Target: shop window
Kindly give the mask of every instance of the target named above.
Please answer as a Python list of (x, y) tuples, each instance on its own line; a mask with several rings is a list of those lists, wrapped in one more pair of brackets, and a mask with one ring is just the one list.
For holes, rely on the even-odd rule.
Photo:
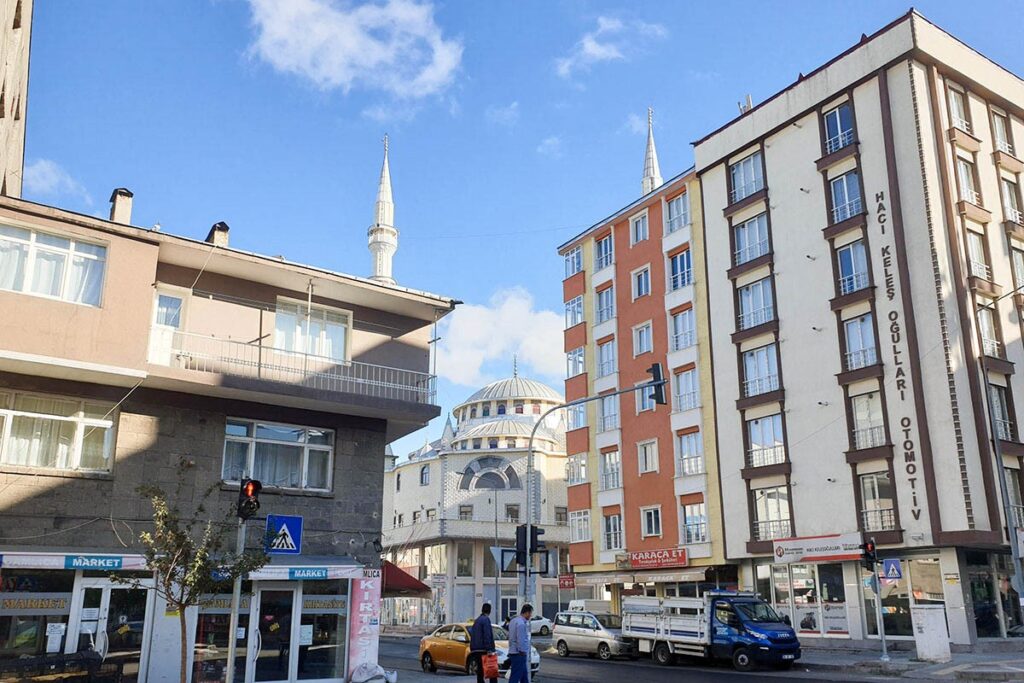
[[(32, 569), (5, 569), (0, 572), (0, 593), (3, 597), (3, 604), (0, 610), (0, 661), (39, 656), (54, 652), (62, 652), (65, 648), (75, 571)], [(63, 624), (62, 634), (52, 643), (46, 634), (48, 624)]]
[[(887, 636), (913, 636), (910, 607), (909, 573), (905, 571), (902, 579), (879, 579), (884, 630)], [(878, 637), (876, 613), (876, 596), (871, 579), (872, 572), (861, 567), (864, 599), (864, 611), (868, 635)]]
[(347, 639), (347, 628), (348, 580), (343, 580), (303, 581), (303, 593), (300, 631), (312, 632), (312, 640), (308, 647), (301, 648), (298, 680), (309, 680), (344, 679), (346, 673), (344, 669)]
[(457, 557), (456, 566), (456, 577), (473, 577), (473, 559), (474, 551), (473, 543), (469, 542), (460, 542), (456, 544), (456, 553)]

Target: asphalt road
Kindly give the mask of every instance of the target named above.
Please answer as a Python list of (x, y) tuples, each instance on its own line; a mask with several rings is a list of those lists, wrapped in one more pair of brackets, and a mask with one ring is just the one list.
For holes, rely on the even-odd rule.
[[(606, 683), (610, 681), (640, 683), (681, 683), (711, 681), (715, 683), (752, 683), (758, 681), (777, 683), (782, 680), (823, 681), (872, 681), (893, 680), (880, 677), (849, 675), (809, 671), (800, 667), (799, 663), (790, 671), (761, 671), (747, 674), (736, 672), (727, 663), (717, 666), (685, 659), (673, 667), (661, 667), (646, 659), (636, 661), (616, 660), (606, 662), (574, 656), (564, 659), (555, 654), (544, 652), (550, 643), (535, 637), (534, 644), (542, 654), (540, 675), (535, 678), (539, 681), (572, 681), (580, 683)], [(417, 638), (401, 639), (381, 639), (379, 662), (383, 668), (419, 671)], [(475, 683), (475, 679), (455, 673), (438, 672), (438, 683)]]

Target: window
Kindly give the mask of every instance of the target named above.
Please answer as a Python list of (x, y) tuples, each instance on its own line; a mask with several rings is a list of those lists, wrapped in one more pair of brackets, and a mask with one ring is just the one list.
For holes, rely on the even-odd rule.
[(419, 523), (421, 518), (421, 512), (419, 511), (413, 511), (412, 516), (412, 523), (415, 524)]
[(176, 329), (181, 329), (182, 320), (183, 298), (165, 293), (158, 293), (157, 298), (155, 316), (155, 324), (166, 327)]
[(471, 542), (457, 542), (456, 547), (457, 560), (456, 563), (456, 577), (472, 577), (474, 572), (474, 544)]
[(993, 111), (992, 113), (993, 129), (996, 149), (1012, 156), (1015, 156), (1014, 148), (1010, 134), (1010, 127), (1008, 119), (1005, 115), (999, 112)]
[(649, 268), (646, 267), (634, 273), (633, 274), (633, 300), (643, 296), (649, 295), (651, 291), (650, 276)]
[(499, 439), (497, 438), (490, 438), (488, 441), (488, 448), (495, 449), (499, 448)]
[(656, 404), (654, 400), (654, 388), (647, 386), (640, 386), (646, 383), (640, 383), (634, 393), (636, 397), (636, 410), (638, 414), (645, 411), (652, 411), (656, 409)]
[(862, 239), (837, 249), (837, 257), (839, 276), (839, 287), (840, 295), (848, 294), (862, 289), (868, 286), (869, 282), (866, 251)]
[(89, 471), (110, 472), (115, 450), (115, 421), (114, 405), (53, 396), (0, 392), (0, 463), (6, 465), (54, 470)]
[(764, 181), (761, 152), (757, 152), (730, 166), (730, 203), (735, 203), (763, 189)]
[(554, 510), (554, 520), (556, 525), (567, 525), (568, 521), (568, 514), (567, 507), (561, 506), (556, 506)]
[(614, 255), (612, 235), (610, 234), (602, 238), (595, 241), (595, 266), (594, 270), (598, 271), (612, 264)]
[(973, 161), (967, 159), (958, 155), (956, 161), (957, 176), (959, 191), (959, 198), (964, 201), (980, 206), (982, 205), (980, 194), (977, 191), (975, 179), (975, 169)]
[(617, 371), (616, 342), (612, 340), (598, 345), (598, 362), (597, 373), (598, 377), (604, 377), (613, 374)]
[(980, 334), (982, 341), (983, 354), (993, 357), (1001, 357), (1001, 346), (998, 335), (992, 309), (984, 305), (979, 305), (978, 310), (978, 321)]
[(621, 488), (622, 484), (621, 479), (621, 456), (618, 450), (612, 451), (601, 453), (601, 490), (609, 490)]
[(396, 474), (395, 483), (396, 481), (395, 488), (396, 492), (400, 492), (401, 488), (401, 472), (397, 473)]
[(772, 487), (753, 489), (751, 493), (753, 508), (754, 526), (753, 533), (755, 541), (762, 541), (791, 536), (789, 500), (788, 490), (785, 485)]
[(687, 544), (704, 543), (708, 541), (708, 537), (706, 507), (704, 502), (683, 505), (683, 542)]
[(748, 442), (747, 467), (758, 467), (784, 463), (786, 458), (784, 436), (781, 412), (760, 418), (748, 420), (746, 421)]
[(633, 329), (634, 357), (644, 353), (652, 351), (652, 331), (650, 323), (646, 323)]
[(567, 407), (567, 428), (570, 430), (587, 427), (586, 412), (584, 405), (577, 405)]
[(573, 485), (583, 483), (587, 481), (587, 453), (581, 453), (568, 456), (566, 463), (566, 480), (568, 485)]
[(1011, 262), (1014, 284), (1015, 289), (1024, 286), (1024, 251), (1017, 248), (1011, 248)]
[(661, 536), (662, 532), (661, 521), (661, 511), (660, 506), (654, 506), (640, 508), (642, 524), (642, 537)]
[(950, 110), (951, 122), (954, 127), (969, 133), (971, 132), (971, 126), (968, 112), (966, 96), (964, 92), (954, 88), (949, 88), (948, 91)]
[(435, 508), (430, 508), (432, 509), (427, 509), (426, 513), (426, 517), (428, 521), (435, 521), (437, 518), (437, 512)]
[(833, 223), (837, 223), (857, 215), (863, 212), (863, 205), (859, 181), (859, 173), (855, 170), (846, 173), (830, 181), (832, 208), (832, 217)]
[(396, 520), (396, 527), (400, 527), (404, 526), (404, 515), (402, 514), (398, 514)]
[(473, 521), (473, 505), (459, 505), (458, 510), (458, 516), (460, 521)]
[(667, 202), (667, 210), (668, 220), (666, 233), (672, 233), (691, 223), (690, 214), (690, 203), (688, 194), (685, 193), (672, 199)]
[(825, 113), (824, 117), (826, 154), (830, 154), (851, 144), (854, 139), (852, 105), (848, 101)]
[(646, 213), (631, 220), (631, 235), (632, 243), (634, 244), (648, 239), (649, 235), (648, 222), (648, 218)]
[(474, 449), (478, 449), (482, 448), (482, 439), (476, 438), (478, 439), (473, 439), (472, 446)]
[(566, 329), (570, 328), (583, 322), (583, 300), (582, 296), (578, 296), (565, 303), (565, 325)]
[(696, 369), (692, 369), (675, 374), (673, 378), (673, 398), (676, 412), (694, 409), (699, 406), (699, 388)]
[(677, 476), (686, 476), (704, 473), (702, 438), (698, 430), (676, 435), (677, 461)]
[(505, 522), (514, 523), (518, 524), (520, 520), (520, 508), (519, 504), (505, 504)]
[(623, 550), (622, 533), (622, 523), (621, 514), (612, 514), (603, 516), (603, 538), (602, 549), (606, 551), (619, 550)]
[(739, 312), (737, 324), (739, 330), (745, 330), (772, 321), (775, 317), (771, 278), (767, 277), (740, 288), (738, 292), (738, 300)]
[(777, 390), (779, 386), (776, 346), (775, 343), (747, 351), (743, 353), (744, 386), (744, 396), (753, 396)]
[(568, 517), (569, 521), (570, 543), (581, 542), (586, 542), (591, 540), (590, 518), (590, 510), (582, 510), (580, 511), (570, 511)]
[(567, 364), (567, 377), (570, 378), (581, 374), (585, 371), (584, 360), (584, 348), (580, 347), (570, 351), (566, 354)]
[(1019, 529), (1024, 529), (1024, 501), (1022, 497), (1020, 473), (1019, 469), (1008, 468), (1004, 468), (1004, 474), (1007, 485), (1007, 491), (1011, 509), (1011, 525)]
[(886, 440), (881, 400), (880, 395), (877, 391), (851, 397), (851, 411), (853, 418), (853, 445), (856, 450), (872, 448), (884, 445)]
[(1001, 180), (1004, 214), (1007, 219), (1018, 224), (1024, 224), (1024, 214), (1021, 210), (1021, 203), (1017, 183), (1002, 176)]
[(734, 241), (734, 265), (739, 265), (755, 259), (768, 253), (769, 249), (767, 214), (763, 213), (733, 227)]
[(618, 407), (620, 398), (616, 395), (602, 397), (599, 403), (599, 431), (604, 432), (614, 430), (619, 428), (619, 412)]
[[(520, 400), (513, 400), (513, 412), (518, 415), (519, 414), (524, 414), (525, 406), (524, 401)], [(582, 349), (580, 349), (580, 350), (582, 354)]]
[[(318, 490), (330, 490), (334, 441), (334, 432), (326, 429), (265, 422), (258, 422), (229, 418), (226, 424), (223, 469), (223, 480), (234, 482), (249, 477), (261, 481), (264, 486)], [(396, 490), (401, 485), (396, 477)]]
[(609, 287), (597, 292), (595, 299), (596, 313), (596, 317), (597, 325), (615, 317), (614, 287)]
[(672, 316), (672, 350), (676, 351), (691, 347), (695, 342), (695, 319), (693, 309), (688, 309)]
[(307, 354), (335, 360), (343, 360), (348, 357), (347, 342), (350, 317), (347, 312), (278, 299), (276, 307), (275, 318), (275, 346), (280, 350)]
[(988, 262), (983, 235), (971, 230), (966, 230), (967, 252), (969, 264), (970, 275), (979, 278), (986, 280), (991, 280), (991, 272)]
[(420, 467), (419, 480), (420, 486), (425, 486), (429, 485), (430, 481), (430, 465), (424, 465)]
[(888, 472), (877, 472), (859, 476), (862, 505), (862, 530), (870, 532), (892, 530), (896, 528), (895, 517), (895, 501), (894, 488)]
[(997, 435), (1000, 440), (1007, 441), (1016, 441), (1016, 432), (1014, 424), (1010, 417), (1010, 412), (1006, 387), (990, 384), (989, 391), (996, 428)]
[(669, 262), (669, 270), (670, 274), (669, 283), (669, 290), (674, 291), (686, 286), (692, 284), (693, 280), (691, 253), (689, 248), (670, 257)]
[(844, 322), (844, 331), (846, 348), (844, 368), (848, 371), (853, 370), (877, 364), (877, 355), (872, 314), (868, 313)]
[(42, 296), (85, 305), (100, 306), (105, 267), (106, 247), (59, 236), (0, 224), (0, 289)]
[(581, 247), (577, 246), (566, 253), (564, 257), (565, 265), (565, 278), (568, 278), (582, 270), (582, 252)]
[(640, 474), (659, 471), (659, 464), (657, 440), (642, 442), (637, 444), (637, 449), (639, 469)]

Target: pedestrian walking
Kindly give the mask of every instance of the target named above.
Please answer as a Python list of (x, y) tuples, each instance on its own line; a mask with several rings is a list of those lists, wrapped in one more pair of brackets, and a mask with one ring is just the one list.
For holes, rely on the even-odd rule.
[[(484, 675), (483, 660), (484, 655), (496, 652), (492, 624), (490, 619), (491, 607), (490, 603), (483, 603), (481, 613), (475, 620), (470, 629), (470, 656), (476, 664), (476, 675), (477, 683), (485, 683)], [(497, 683), (497, 678), (488, 678), (489, 683)]]
[(524, 604), (519, 615), (512, 619), (509, 626), (509, 659), (511, 672), (509, 683), (529, 683), (530, 660), (531, 656), (531, 635), (530, 622), (533, 612), (533, 607), (529, 604)]

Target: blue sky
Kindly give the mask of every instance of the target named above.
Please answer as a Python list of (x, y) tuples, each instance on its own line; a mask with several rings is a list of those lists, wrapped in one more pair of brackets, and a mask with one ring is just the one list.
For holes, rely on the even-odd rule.
[[(640, 195), (645, 107), (654, 106), (657, 144), (664, 178), (692, 165), (691, 141), (729, 120), (747, 92), (756, 103), (908, 10), (907, 2), (601, 2), (581, 0), (386, 2), (315, 0), (111, 0), (83, 3), (37, 0), (33, 24), (24, 197), (88, 213), (106, 215), (110, 189), (123, 185), (136, 192), (133, 223), (200, 238), (216, 220), (229, 222), (233, 246), (357, 274), (369, 274), (364, 232), (371, 221), (383, 133), (389, 132), (397, 225), (402, 232), (394, 269), (399, 283), (455, 297), (468, 303), (442, 332), (439, 399), (447, 411), (482, 383), (510, 374), (512, 353), (519, 353), (521, 372), (559, 387), (564, 364), (561, 349), (561, 261), (555, 250), (560, 243)], [(1012, 37), (1024, 26), (1024, 3), (1010, 0), (987, 2), (918, 2), (916, 7), (931, 20), (1014, 72), (1024, 75), (1024, 54)], [(400, 454), (424, 442), (422, 432), (394, 445)], [(427, 431), (434, 437), (444, 422), (438, 419)]]

